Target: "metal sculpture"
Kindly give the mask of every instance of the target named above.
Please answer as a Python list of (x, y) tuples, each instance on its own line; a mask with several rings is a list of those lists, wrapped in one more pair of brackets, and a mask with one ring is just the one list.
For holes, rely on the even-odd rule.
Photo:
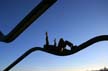
[[(45, 48), (39, 47), (34, 47), (30, 49), (23, 54), (17, 59), (6, 68), (2, 71), (8, 71), (12, 68), (22, 60), (30, 54), (35, 51), (39, 51), (37, 50), (41, 51), (55, 55), (60, 56), (65, 56), (74, 54), (85, 48), (86, 48), (91, 45), (98, 42), (103, 41), (108, 41), (108, 35), (103, 35), (95, 37), (85, 42), (78, 46), (74, 46), (71, 42), (68, 41), (67, 42), (65, 42), (64, 43), (63, 38), (61, 42), (61, 38), (57, 47), (54, 43), (54, 45), (49, 45), (48, 36), (46, 32), (46, 43), (43, 47)], [(66, 49), (66, 45), (68, 45), (71, 49), (72, 50)], [(53, 42), (56, 43), (56, 41)], [(58, 46), (61, 45), (60, 47)], [(69, 42), (69, 43), (66, 43), (68, 42)]]
[(2, 42), (6, 42), (7, 43), (11, 42), (17, 38), (23, 31), (24, 33), (24, 29), (25, 30), (36, 20), (50, 7), (58, 0), (41, 0), (43, 1), (39, 3), (26, 17), (25, 15), (25, 18), (13, 29), (9, 34), (5, 35), (0, 31), (0, 41)]
[[(63, 38), (62, 37), (59, 41), (57, 46), (56, 43), (56, 38), (54, 41), (54, 45), (49, 45), (48, 37), (48, 33), (46, 31), (46, 44), (42, 47), (44, 48), (40, 47), (34, 47), (30, 49), (23, 54), (17, 59), (2, 71), (9, 71), (11, 69), (22, 60), (26, 57), (33, 52), (38, 50), (41, 51), (55, 55), (60, 56), (65, 56), (74, 54), (87, 47), (95, 43), (102, 41), (108, 41), (108, 35), (103, 35), (95, 37), (77, 46), (70, 42), (66, 40), (65, 42)], [(17, 38), (26, 28), (27, 30), (27, 26), (28, 28), (36, 19), (42, 15), (42, 13), (43, 13), (53, 4), (58, 0), (44, 0), (38, 5), (36, 6), (38, 7), (36, 7), (22, 20), (9, 34), (5, 36), (6, 35), (2, 35), (4, 34), (0, 31), (0, 40), (1, 42), (5, 42), (7, 43), (11, 42)], [(66, 49), (67, 44), (71, 49), (69, 50), (70, 49)]]

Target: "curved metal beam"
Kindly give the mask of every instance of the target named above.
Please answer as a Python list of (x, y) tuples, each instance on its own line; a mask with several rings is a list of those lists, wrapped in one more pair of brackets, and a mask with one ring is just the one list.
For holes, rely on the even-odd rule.
[(38, 47), (33, 47), (35, 48), (32, 48), (27, 51), (21, 56), (12, 63), (6, 68), (2, 71), (8, 71), (12, 68), (22, 60), (30, 54), (35, 51), (39, 50), (43, 51), (43, 49)]
[(50, 7), (58, 0), (41, 0), (43, 1), (39, 3), (26, 17), (25, 15), (25, 18), (13, 29), (9, 34), (5, 35), (0, 31), (0, 41), (2, 42), (6, 42), (7, 43), (11, 42), (17, 38), (23, 31), (24, 33), (25, 28), (26, 29), (36, 20)]
[(73, 50), (68, 50), (66, 49), (62, 52), (55, 50), (57, 49), (49, 50), (48, 50), (44, 48), (36, 47), (32, 48), (27, 51), (21, 56), (17, 59), (11, 64), (6, 68), (2, 71), (8, 71), (12, 68), (22, 60), (27, 56), (33, 52), (38, 50), (49, 53), (54, 55), (61, 56), (65, 56), (70, 55), (76, 53), (81, 50), (91, 45), (100, 41), (106, 41), (107, 40), (108, 42), (108, 35), (100, 35), (102, 36), (98, 36), (91, 39), (87, 41), (76, 47), (75, 46)]

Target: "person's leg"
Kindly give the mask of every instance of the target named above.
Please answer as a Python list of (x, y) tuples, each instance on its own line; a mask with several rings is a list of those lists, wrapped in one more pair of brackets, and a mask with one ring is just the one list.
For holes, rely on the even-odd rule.
[(66, 45), (67, 45), (72, 49), (70, 50), (74, 50), (78, 49), (76, 45), (75, 47), (71, 42), (67, 41), (65, 41)]
[(46, 31), (46, 45), (49, 45), (48, 34)]
[(73, 47), (73, 44), (70, 42), (66, 40), (65, 43), (67, 45), (70, 47)]
[(67, 46), (68, 45), (71, 49), (72, 51), (73, 47), (73, 44), (70, 42), (66, 40), (65, 42)]

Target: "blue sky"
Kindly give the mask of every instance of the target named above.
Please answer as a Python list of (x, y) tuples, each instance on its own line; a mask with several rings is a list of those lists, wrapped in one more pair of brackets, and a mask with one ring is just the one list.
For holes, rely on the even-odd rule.
[[(54, 38), (56, 38), (58, 42), (61, 37), (72, 42), (75, 45), (79, 45), (89, 39), (99, 35), (107, 35), (108, 33), (108, 7), (108, 1), (106, 0), (59, 0), (50, 8), (37, 20), (25, 31), (15, 40), (12, 42), (8, 44), (6, 43), (0, 42), (0, 70), (2, 70), (11, 63), (22, 54), (27, 50), (33, 47), (39, 46), (42, 47), (45, 43), (45, 32), (47, 31), (49, 34), (49, 38), (50, 44), (54, 44), (53, 43)], [(11, 71), (59, 71), (83, 71), (103, 68), (104, 66), (108, 67), (108, 54), (107, 49), (108, 51), (108, 45), (107, 41), (103, 41), (92, 45), (85, 49), (73, 55), (67, 56), (62, 57), (53, 55), (39, 51), (33, 53), (26, 58), (13, 68)], [(1, 0), (0, 3), (0, 29), (4, 34), (8, 34), (12, 29), (16, 25), (22, 20), (24, 16), (28, 14), (41, 0), (7, 0)]]

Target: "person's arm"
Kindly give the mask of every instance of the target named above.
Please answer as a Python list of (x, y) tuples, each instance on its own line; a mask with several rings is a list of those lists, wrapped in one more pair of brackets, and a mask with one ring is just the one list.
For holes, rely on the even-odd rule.
[(54, 45), (56, 48), (57, 43), (56, 45), (56, 39), (54, 39)]

